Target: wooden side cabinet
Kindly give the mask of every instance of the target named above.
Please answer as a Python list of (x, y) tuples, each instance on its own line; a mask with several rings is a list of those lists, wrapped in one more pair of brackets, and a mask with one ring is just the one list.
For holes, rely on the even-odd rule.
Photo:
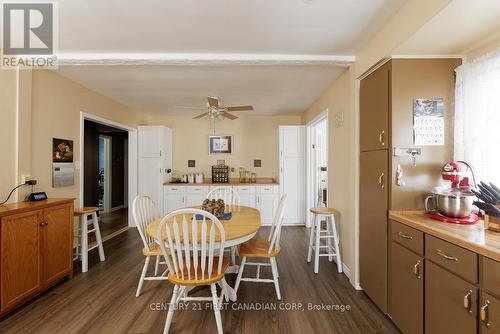
[(73, 199), (53, 199), (45, 201), (32, 203), (14, 203), (0, 208), (0, 317), (24, 302), (43, 291), (65, 277), (72, 276), (73, 214)]
[(393, 241), (391, 243), (391, 256), (389, 280), (391, 282), (389, 292), (389, 314), (396, 325), (404, 334), (422, 334), (424, 323), (424, 262), (423, 258), (397, 243)]

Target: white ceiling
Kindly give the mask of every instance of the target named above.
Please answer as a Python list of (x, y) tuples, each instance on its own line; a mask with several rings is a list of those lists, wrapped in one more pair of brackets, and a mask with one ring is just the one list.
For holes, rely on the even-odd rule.
[[(176, 1), (154, 0), (60, 0), (59, 5), (59, 51), (61, 59), (94, 59), (93, 64), (107, 57), (118, 63), (134, 54), (141, 54), (142, 58), (167, 57), (177, 54), (195, 58), (201, 54), (207, 59), (192, 66), (192, 62), (163, 62), (161, 67), (150, 62), (140, 66), (133, 62), (120, 65), (78, 66), (60, 66), (59, 73), (85, 86), (133, 108), (170, 114), (195, 114), (200, 112), (175, 107), (180, 106), (204, 106), (207, 96), (220, 96), (225, 104), (251, 104), (255, 106), (254, 114), (283, 114), (298, 113), (308, 108), (320, 95), (346, 68), (333, 62), (314, 60), (319, 56), (325, 57), (354, 55), (407, 0), (259, 0), (242, 1), (228, 0), (190, 0)], [(221, 54), (250, 54), (254, 57), (271, 57), (272, 61), (243, 61), (244, 65), (219, 59)]]
[(255, 110), (251, 114), (260, 115), (297, 114), (308, 108), (320, 95), (346, 68), (335, 66), (326, 67), (314, 66), (150, 66), (63, 66), (59, 68), (59, 73), (79, 83), (126, 105), (140, 110), (180, 115), (191, 115), (200, 114), (200, 110), (191, 110), (177, 107), (205, 107), (207, 96), (219, 96), (223, 105), (254, 105)]
[(407, 55), (420, 54), (437, 55), (441, 54), (446, 55), (461, 55), (467, 53), (470, 49), (478, 46), (477, 43), (492, 35), (499, 37), (500, 29), (500, 0), (481, 0), (477, 1), (465, 0), (454, 0), (433, 18), (408, 40), (395, 50), (396, 54)]
[(377, 32), (389, 18), (393, 16), (406, 0), (221, 0), (184, 0), (180, 1), (164, 0), (60, 0), (59, 5), (59, 48), (62, 53), (154, 52), (249, 53), (322, 54), (353, 54)]

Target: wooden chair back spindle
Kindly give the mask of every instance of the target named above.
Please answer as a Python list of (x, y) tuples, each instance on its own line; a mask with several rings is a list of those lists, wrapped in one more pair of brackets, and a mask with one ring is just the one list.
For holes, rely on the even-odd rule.
[(160, 212), (156, 204), (152, 198), (146, 195), (139, 195), (134, 199), (133, 204), (133, 210), (132, 212), (134, 220), (144, 245), (147, 250), (150, 250), (150, 245), (154, 243), (154, 240), (147, 233), (147, 228), (148, 224), (161, 217)]
[[(222, 269), (225, 238), (225, 234), (224, 229), (220, 221), (213, 215), (203, 210), (190, 208), (186, 208), (173, 211), (164, 217), (159, 224), (157, 231), (157, 239), (159, 242), (170, 272), (175, 274), (177, 279), (188, 280), (206, 280), (212, 277), (214, 266), (217, 266), (217, 274), (221, 274)], [(218, 234), (219, 240), (216, 239)]]

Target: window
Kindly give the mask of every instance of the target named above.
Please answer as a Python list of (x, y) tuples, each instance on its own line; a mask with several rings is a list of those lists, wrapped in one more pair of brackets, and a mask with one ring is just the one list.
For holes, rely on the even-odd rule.
[(471, 164), (475, 172), (477, 181), (493, 182), (500, 187), (500, 49), (470, 63), (466, 63), (457, 68), (457, 75), (455, 95), (456, 103), (455, 108), (454, 160), (463, 160)]

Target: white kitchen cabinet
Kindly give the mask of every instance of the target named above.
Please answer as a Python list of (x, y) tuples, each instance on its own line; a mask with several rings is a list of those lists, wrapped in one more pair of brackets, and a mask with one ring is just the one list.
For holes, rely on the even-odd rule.
[(156, 202), (162, 212), (165, 211), (163, 206), (164, 202), (163, 183), (170, 181), (172, 164), (172, 133), (171, 129), (163, 126), (138, 126), (138, 193), (141, 195), (148, 195)]
[(234, 186), (234, 188), (238, 194), (240, 198), (240, 204), (246, 206), (254, 208), (256, 208), (256, 187), (252, 185), (241, 185), (239, 186)]
[(186, 186), (185, 205), (188, 206), (198, 206), (202, 204), (202, 203), (206, 197), (209, 191), (209, 187), (207, 186)]
[(182, 186), (164, 186), (163, 203), (163, 215), (167, 214), (172, 211), (182, 208), (186, 207), (186, 197), (185, 199), (186, 193), (186, 187)]
[(284, 224), (289, 225), (305, 225), (306, 210), (305, 205), (305, 126), (279, 126), (279, 139), (280, 157), (279, 162), (280, 168), (279, 172), (280, 178), (280, 194), (287, 194), (284, 216)]
[(279, 200), (279, 186), (270, 185), (268, 186), (257, 186), (257, 204), (256, 208), (260, 211), (262, 225), (271, 225)]

